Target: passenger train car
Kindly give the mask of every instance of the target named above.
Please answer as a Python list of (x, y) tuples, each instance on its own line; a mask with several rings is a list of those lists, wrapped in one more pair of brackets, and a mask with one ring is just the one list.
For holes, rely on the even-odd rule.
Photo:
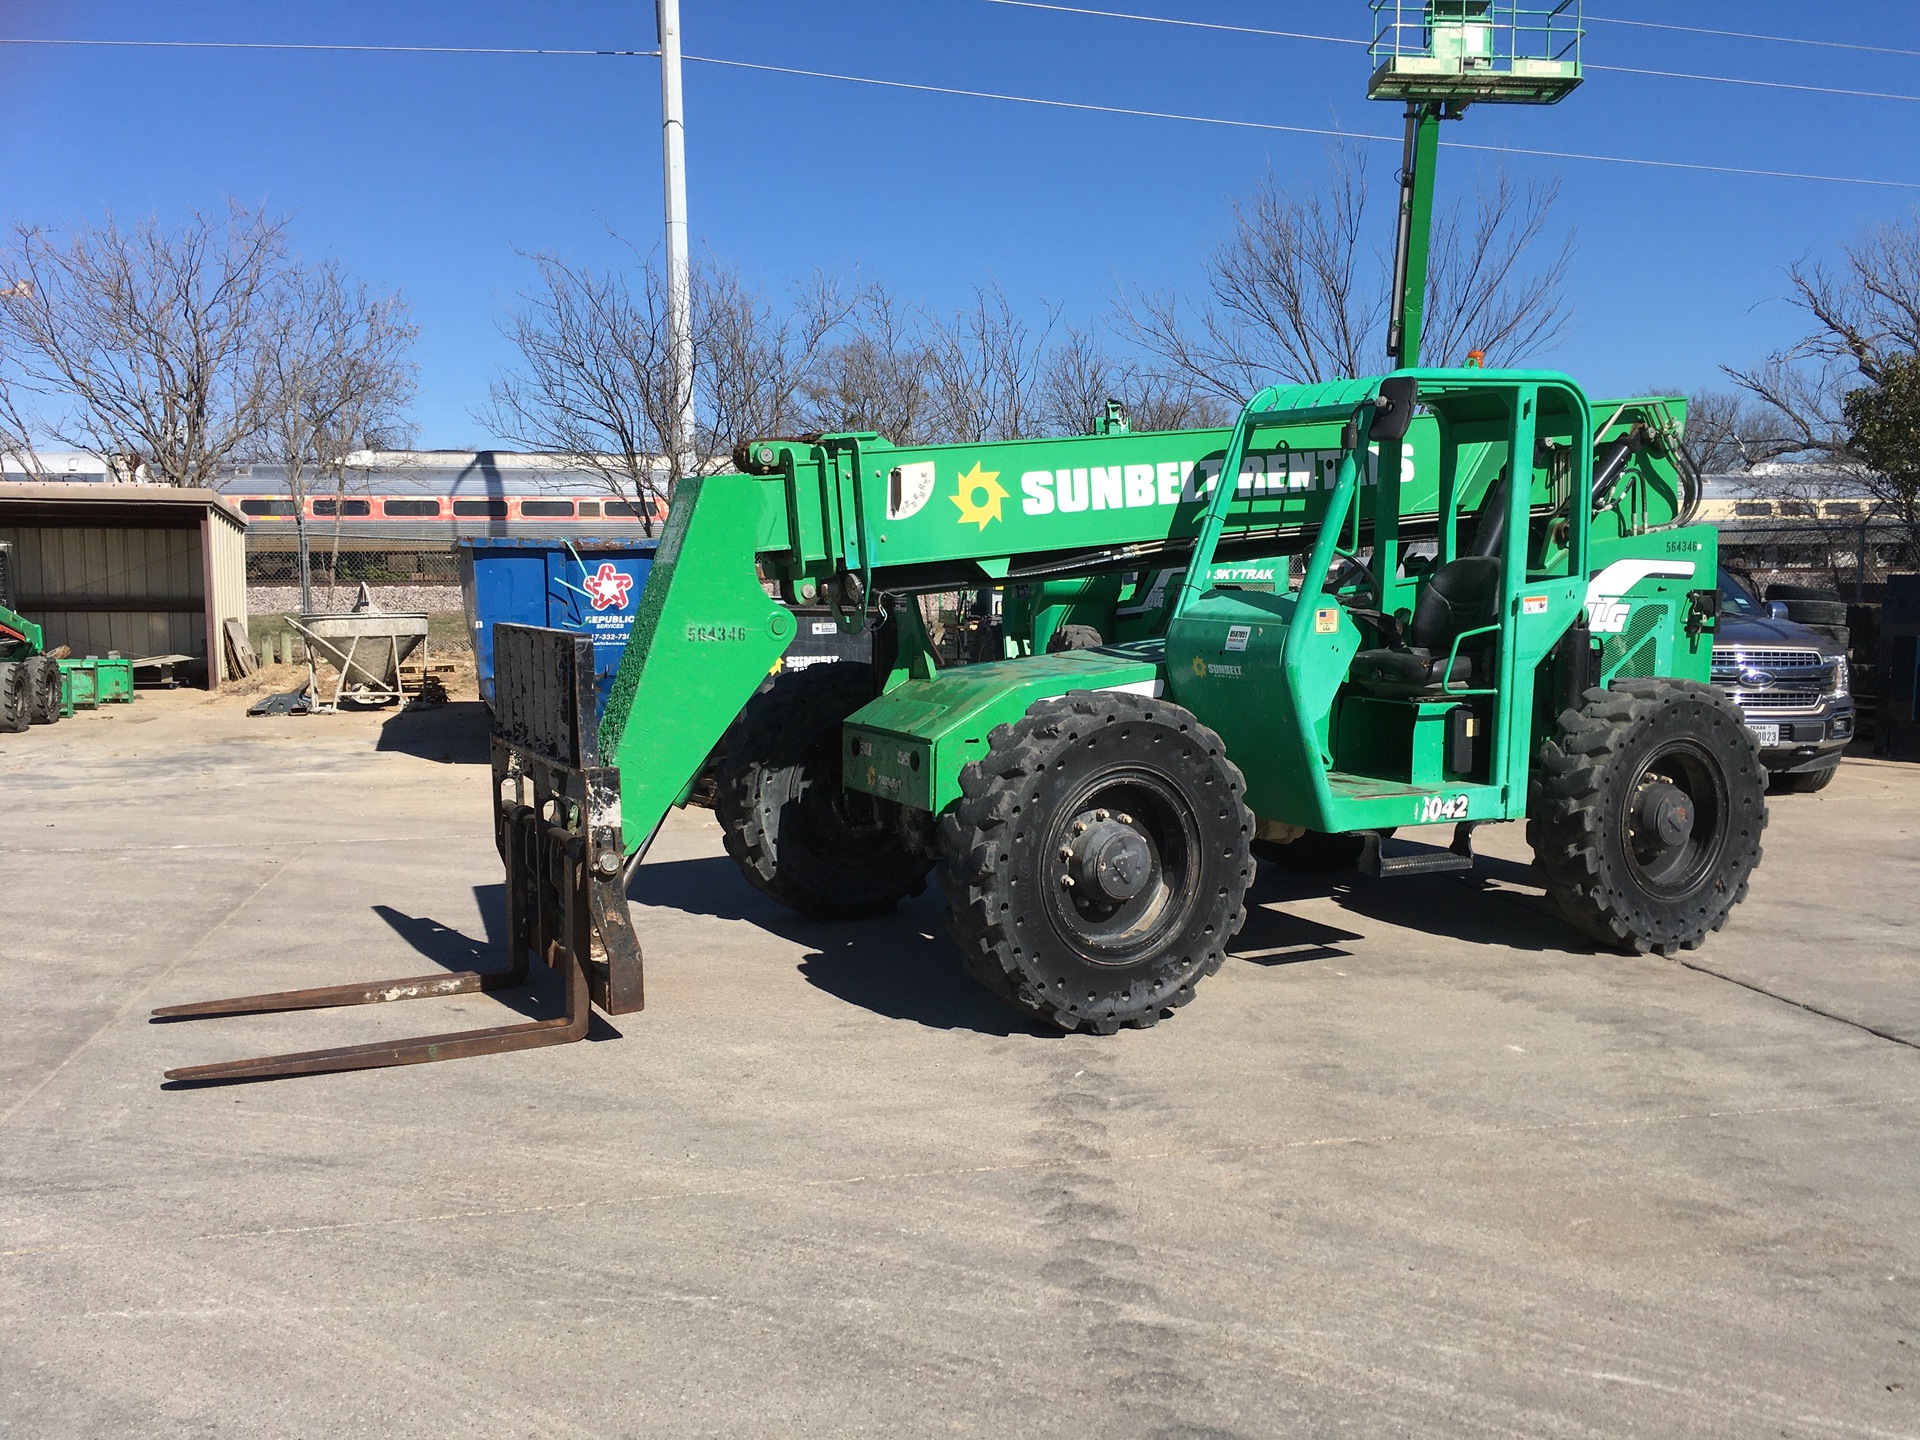
[(342, 551), (451, 552), (458, 539), (491, 536), (575, 539), (652, 533), (666, 517), (665, 501), (655, 501), (650, 517), (631, 499), (618, 499), (599, 477), (539, 457), (478, 452), (417, 452), (378, 458), (354, 474), (344, 495), (310, 475), (304, 500), (291, 499), (283, 467), (263, 464), (238, 466), (218, 487), (249, 519), (249, 554), (291, 553), (296, 547), (296, 513), (304, 513), (310, 546), (331, 546), (337, 524)]

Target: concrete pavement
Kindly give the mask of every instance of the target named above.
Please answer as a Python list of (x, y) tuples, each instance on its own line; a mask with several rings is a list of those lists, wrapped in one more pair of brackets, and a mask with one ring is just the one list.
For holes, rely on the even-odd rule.
[(1486, 831), (1481, 881), (1262, 878), (1233, 960), (1168, 1024), (1103, 1040), (1036, 1034), (959, 973), (935, 892), (869, 925), (812, 925), (764, 901), (735, 875), (708, 814), (675, 817), (632, 889), (648, 961), (648, 1006), (571, 1047), (416, 1068), (168, 1093), (165, 1066), (498, 1021), (493, 998), (152, 1026), (148, 1008), (200, 997), (483, 964), (502, 911), (476, 706), (417, 716), (245, 720), (234, 703), (181, 692), (0, 741), (0, 842), (9, 892), (0, 959), (0, 1436), (1084, 1436), (1920, 1436), (1920, 884), (1920, 767), (1854, 761), (1824, 794), (1779, 797), (1753, 894), (1697, 964), (1591, 953), (1531, 887), (1518, 826)]

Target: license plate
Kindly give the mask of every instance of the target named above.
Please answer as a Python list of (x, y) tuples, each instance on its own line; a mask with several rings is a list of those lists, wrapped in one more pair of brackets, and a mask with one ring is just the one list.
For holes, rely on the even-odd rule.
[(1748, 728), (1752, 731), (1762, 746), (1773, 746), (1780, 744), (1780, 728), (1778, 724), (1750, 724)]

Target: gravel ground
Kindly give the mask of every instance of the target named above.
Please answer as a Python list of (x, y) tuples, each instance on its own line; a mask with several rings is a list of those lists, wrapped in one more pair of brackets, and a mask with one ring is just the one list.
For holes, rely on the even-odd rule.
[[(396, 612), (425, 611), (432, 614), (463, 611), (463, 598), (459, 585), (414, 585), (394, 584), (370, 586), (374, 602), (380, 609)], [(255, 615), (298, 613), (299, 593), (296, 585), (250, 585), (248, 589), (249, 613)], [(335, 592), (341, 608), (350, 608), (358, 586), (343, 586)], [(313, 591), (316, 605), (325, 606), (327, 592), (323, 586), (316, 586)]]

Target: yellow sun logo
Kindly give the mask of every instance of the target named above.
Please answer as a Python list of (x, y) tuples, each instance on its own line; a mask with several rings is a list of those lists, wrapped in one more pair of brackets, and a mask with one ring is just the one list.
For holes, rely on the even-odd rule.
[[(959, 523), (974, 523), (983, 531), (989, 522), (1002, 519), (1002, 502), (1009, 493), (997, 482), (998, 472), (984, 472), (976, 461), (971, 470), (959, 476), (957, 492), (950, 498), (960, 511)], [(980, 498), (984, 491), (985, 499)]]
[(1207, 673), (1207, 666), (1203, 657), (1197, 656), (1193, 659), (1192, 666), (1194, 674), (1198, 677), (1204, 678)]

